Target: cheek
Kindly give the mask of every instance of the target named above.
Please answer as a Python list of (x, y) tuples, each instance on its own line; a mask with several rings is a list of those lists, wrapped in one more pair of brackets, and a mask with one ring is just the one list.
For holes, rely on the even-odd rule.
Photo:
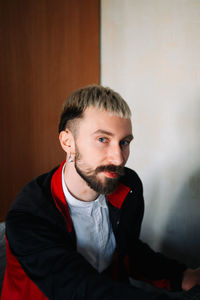
[(126, 163), (129, 157), (130, 151), (130, 149), (129, 148), (125, 150), (123, 155), (125, 163)]
[(80, 155), (80, 162), (89, 165), (94, 168), (100, 165), (101, 165), (105, 164), (106, 156), (106, 152), (105, 145), (96, 143), (96, 141), (92, 140), (82, 141), (78, 140), (76, 144), (76, 151), (78, 151)]
[(93, 157), (100, 157), (100, 155), (104, 153), (104, 145), (93, 140), (89, 140), (86, 147), (84, 147), (84, 152)]
[(96, 168), (94, 167), (98, 166), (99, 157), (99, 153), (92, 148), (87, 146), (88, 147), (84, 147), (84, 149), (80, 150), (79, 148), (77, 149), (79, 154), (78, 157), (79, 164), (81, 164), (83, 166), (91, 168)]

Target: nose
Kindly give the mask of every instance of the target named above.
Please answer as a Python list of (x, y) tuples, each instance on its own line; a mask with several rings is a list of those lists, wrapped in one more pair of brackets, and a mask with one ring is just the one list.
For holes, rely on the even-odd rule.
[(121, 150), (120, 146), (117, 145), (113, 147), (109, 150), (109, 153), (108, 158), (109, 164), (117, 166), (123, 165), (124, 163), (124, 158), (122, 154), (122, 150)]

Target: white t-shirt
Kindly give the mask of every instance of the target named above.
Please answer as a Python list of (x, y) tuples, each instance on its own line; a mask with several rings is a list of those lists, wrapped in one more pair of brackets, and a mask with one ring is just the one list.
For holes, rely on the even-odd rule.
[(116, 247), (116, 243), (109, 217), (109, 212), (108, 207), (106, 201), (105, 195), (100, 194), (96, 200), (89, 202), (81, 201), (72, 196), (68, 190), (64, 178), (64, 172), (65, 164), (62, 171), (62, 185), (65, 197), (70, 210), (70, 213), (75, 230), (77, 239), (77, 251), (97, 270), (101, 272), (107, 268), (111, 264), (114, 252)]

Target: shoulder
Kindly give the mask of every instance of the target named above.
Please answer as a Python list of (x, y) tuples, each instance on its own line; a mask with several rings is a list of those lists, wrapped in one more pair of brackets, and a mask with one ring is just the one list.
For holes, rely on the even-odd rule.
[(132, 189), (136, 189), (136, 188), (142, 191), (143, 187), (142, 189), (142, 182), (140, 178), (137, 173), (133, 170), (127, 167), (125, 167), (125, 172), (124, 176), (121, 177), (120, 182), (125, 185)]
[(42, 212), (42, 207), (46, 207), (46, 208), (53, 203), (51, 193), (51, 179), (57, 167), (51, 171), (47, 173), (41, 175), (37, 177), (27, 184), (19, 193), (11, 206), (11, 207), (8, 213), (7, 219), (11, 213), (16, 212), (16, 211), (21, 213), (24, 212), (29, 212), (32, 214), (37, 212), (40, 211)]
[[(17, 196), (8, 213), (6, 219), (6, 235), (8, 242), (13, 249), (20, 249), (21, 245), (24, 244), (24, 240), (28, 241), (32, 239), (34, 231), (34, 237), (40, 239), (38, 242), (42, 242), (43, 238), (43, 234), (45, 231), (45, 237), (50, 236), (56, 232), (58, 236), (58, 232), (65, 231), (65, 219), (60, 213), (56, 206), (53, 198), (51, 192), (51, 179), (56, 169), (54, 169), (50, 172), (42, 175), (36, 178), (26, 185)], [(29, 242), (25, 246), (30, 246), (35, 243)]]

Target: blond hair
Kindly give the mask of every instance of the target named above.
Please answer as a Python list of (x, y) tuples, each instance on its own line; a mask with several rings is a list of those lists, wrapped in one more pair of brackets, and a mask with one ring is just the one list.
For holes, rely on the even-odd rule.
[(82, 117), (85, 110), (89, 107), (93, 107), (98, 109), (102, 111), (108, 111), (110, 114), (119, 116), (123, 118), (131, 118), (131, 113), (130, 109), (128, 105), (122, 97), (116, 92), (110, 88), (97, 85), (91, 85), (77, 90), (72, 93), (64, 103), (59, 125), (59, 132), (66, 129), (70, 124), (72, 120)]

